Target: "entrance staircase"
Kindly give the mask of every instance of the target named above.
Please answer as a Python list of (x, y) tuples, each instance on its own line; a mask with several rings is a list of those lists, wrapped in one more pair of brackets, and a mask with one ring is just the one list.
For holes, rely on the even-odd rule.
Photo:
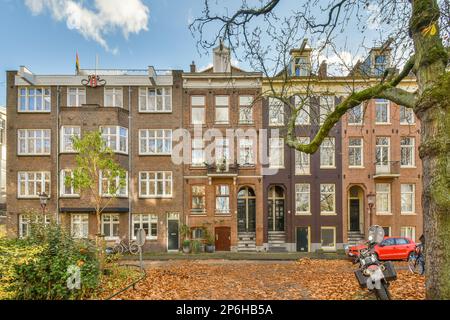
[(365, 238), (363, 234), (359, 231), (348, 231), (348, 243), (350, 246), (360, 244)]
[(254, 232), (239, 232), (238, 235), (238, 244), (237, 251), (240, 252), (256, 252), (256, 233)]
[(269, 244), (268, 250), (272, 252), (287, 252), (286, 246), (285, 243), (286, 239), (284, 231), (269, 231), (268, 234), (268, 246)]

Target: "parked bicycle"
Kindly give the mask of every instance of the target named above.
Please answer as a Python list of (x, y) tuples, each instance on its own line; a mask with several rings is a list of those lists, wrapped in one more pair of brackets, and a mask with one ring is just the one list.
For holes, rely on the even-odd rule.
[(425, 272), (425, 261), (423, 251), (423, 246), (420, 242), (418, 245), (417, 243), (415, 250), (411, 255), (408, 264), (409, 269), (412, 273), (416, 273), (422, 276)]
[(116, 253), (122, 254), (127, 253), (135, 254), (139, 253), (139, 247), (137, 243), (133, 240), (130, 241), (123, 239), (119, 240), (117, 240), (113, 248), (113, 252)]

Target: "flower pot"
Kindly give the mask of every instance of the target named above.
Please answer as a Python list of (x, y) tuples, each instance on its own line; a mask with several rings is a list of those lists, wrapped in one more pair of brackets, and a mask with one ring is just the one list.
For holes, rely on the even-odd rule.
[(205, 252), (209, 253), (213, 253), (215, 250), (215, 246), (213, 245), (208, 245), (208, 243), (205, 247)]
[(188, 246), (184, 247), (183, 248), (183, 253), (187, 253), (186, 254), (191, 252), (191, 248)]

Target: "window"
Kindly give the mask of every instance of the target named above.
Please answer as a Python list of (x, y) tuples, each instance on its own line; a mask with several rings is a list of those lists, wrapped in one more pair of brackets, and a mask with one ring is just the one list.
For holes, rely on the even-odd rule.
[(390, 153), (390, 138), (388, 137), (377, 137), (376, 140), (376, 162), (377, 166), (387, 166), (389, 165)]
[(111, 149), (115, 152), (124, 153), (128, 153), (128, 128), (123, 127), (119, 126), (101, 126), (100, 129), (102, 137), (105, 142), (106, 146)]
[[(295, 174), (298, 175), (306, 175), (310, 174), (310, 154), (295, 150)], [(308, 137), (298, 137), (299, 142), (302, 144), (309, 144), (310, 142), (310, 138)]]
[(375, 58), (374, 70), (374, 74), (377, 76), (382, 76), (385, 71), (387, 64), (387, 60), (385, 55), (376, 55)]
[(140, 129), (139, 132), (140, 139), (139, 140), (139, 154), (144, 155), (170, 155), (172, 151), (172, 130), (168, 129)]
[(192, 155), (191, 156), (191, 162), (193, 166), (203, 166), (205, 161), (204, 146), (204, 142), (202, 138), (195, 138), (193, 139), (192, 140), (192, 146), (191, 151)]
[(68, 169), (62, 169), (60, 173), (60, 195), (63, 196), (74, 196), (78, 197), (79, 195), (75, 190), (73, 186), (73, 183), (66, 183), (66, 177), (70, 176), (73, 180), (74, 174), (73, 176), (73, 171)]
[(192, 211), (196, 213), (204, 213), (205, 211), (205, 202), (206, 204), (205, 198), (206, 200), (205, 186), (200, 186), (196, 185), (198, 186), (192, 186)]
[(72, 214), (71, 217), (71, 229), (72, 237), (77, 238), (88, 238), (89, 232), (89, 215), (87, 214)]
[(230, 139), (224, 138), (216, 138), (215, 141), (215, 152), (216, 164), (220, 164), (224, 163), (228, 164), (230, 159), (229, 140)]
[(70, 86), (67, 90), (67, 106), (70, 107), (79, 107), (83, 104), (86, 104), (86, 92), (85, 88), (71, 87)]
[(309, 97), (305, 96), (295, 96), (295, 107), (298, 108), (301, 104), (301, 109), (297, 115), (296, 121), (295, 124), (298, 125), (309, 125), (310, 123), (310, 110)]
[[(128, 197), (128, 172), (125, 172), (125, 176), (122, 185), (120, 185), (120, 180), (121, 180), (119, 176), (116, 176), (111, 182), (111, 178), (107, 172), (100, 171), (99, 177), (101, 182), (100, 187), (100, 195), (104, 197), (110, 197), (114, 194), (115, 196), (122, 197)], [(110, 183), (113, 182), (113, 184)]]
[(242, 138), (244, 139), (239, 139), (239, 164), (246, 166), (244, 165), (250, 166), (255, 164), (254, 153), (253, 139), (249, 138)]
[(310, 214), (310, 184), (296, 184), (295, 187), (295, 198), (296, 214)]
[(48, 195), (50, 195), (50, 172), (18, 172), (18, 198), (39, 198), (40, 194), (45, 192)]
[(196, 227), (192, 229), (192, 239), (204, 239), (205, 237), (205, 229), (203, 228)]
[(65, 126), (61, 127), (61, 152), (75, 152), (75, 150), (73, 146), (73, 137), (77, 137), (80, 138), (81, 134), (81, 128), (78, 126)]
[(203, 96), (192, 96), (191, 99), (191, 109), (192, 107), (191, 114), (191, 123), (195, 125), (196, 124), (205, 124), (205, 97)]
[(133, 214), (133, 239), (136, 239), (137, 235), (139, 229), (143, 229), (145, 230), (146, 238), (150, 240), (155, 240), (157, 239), (158, 227), (158, 216), (154, 214)]
[(409, 238), (410, 239), (414, 241), (415, 241), (415, 227), (411, 226), (404, 226), (402, 227), (401, 228), (401, 237)]
[[(29, 236), (31, 231), (32, 226), (31, 223), (31, 218), (29, 215), (25, 214), (20, 214), (19, 217), (19, 237), (21, 238), (25, 238)], [(35, 219), (34, 223), (44, 224), (44, 226), (46, 226), (50, 224), (50, 217), (46, 215), (44, 215), (44, 219), (42, 219), (42, 216), (36, 216)]]
[(122, 88), (105, 88), (104, 91), (104, 106), (107, 107), (123, 107), (123, 97)]
[(386, 239), (381, 242), (383, 246), (392, 246), (396, 244), (395, 241), (395, 239), (393, 238), (388, 238), (390, 239)]
[(253, 102), (253, 97), (251, 96), (239, 96), (239, 123), (242, 124), (252, 124), (253, 122), (253, 110), (252, 106)]
[(401, 184), (401, 211), (402, 215), (404, 213), (409, 214), (414, 213), (415, 209), (415, 185), (413, 184)]
[(269, 166), (273, 168), (283, 168), (284, 166), (284, 139), (282, 138), (270, 138), (269, 143)]
[(119, 214), (102, 214), (102, 224), (101, 226), (102, 234), (106, 237), (104, 238), (108, 240), (113, 239), (118, 239), (119, 237)]
[(391, 235), (391, 227), (389, 226), (385, 227), (382, 227), (384, 231), (385, 236), (390, 237)]
[(401, 105), (400, 108), (400, 124), (403, 125), (410, 125), (415, 124), (415, 118), (414, 113), (412, 109)]
[(308, 76), (309, 74), (309, 65), (308, 61), (306, 57), (297, 57), (295, 58), (294, 59), (294, 75), (297, 76)]
[(335, 138), (325, 138), (322, 143), (320, 147), (320, 168), (334, 168), (335, 166)]
[(363, 142), (362, 138), (349, 138), (349, 167), (362, 167), (363, 165)]
[(412, 137), (401, 137), (400, 146), (401, 144), (401, 166), (404, 167), (413, 167), (415, 164), (414, 149), (415, 143), (415, 139)]
[(217, 185), (216, 188), (216, 213), (222, 214), (226, 214), (230, 213), (229, 200), (229, 186), (227, 185)]
[(215, 99), (215, 122), (218, 124), (227, 124), (229, 121), (229, 97), (227, 96), (216, 96)]
[(166, 171), (144, 171), (139, 173), (139, 196), (143, 198), (155, 198), (172, 197), (172, 172)]
[(275, 98), (269, 97), (269, 125), (272, 126), (280, 126), (284, 125), (284, 104), (279, 100)]
[(390, 213), (391, 211), (391, 203), (390, 188), (390, 184), (381, 183), (377, 183), (376, 186), (376, 212), (379, 213)]
[(324, 250), (335, 250), (336, 248), (336, 228), (334, 227), (321, 227), (321, 248)]
[(0, 119), (0, 142), (1, 144), (5, 143), (6, 124), (6, 123), (5, 119)]
[(51, 151), (51, 141), (50, 143), (51, 135), (51, 129), (18, 129), (18, 155), (49, 155)]
[(23, 87), (19, 88), (18, 99), (19, 112), (50, 112), (51, 108), (51, 103), (50, 88), (27, 88)]
[(335, 184), (321, 184), (320, 187), (320, 204), (321, 214), (335, 214), (336, 210), (335, 209)]
[(165, 87), (163, 88), (139, 88), (139, 112), (172, 112), (172, 91), (170, 87)]
[(335, 107), (335, 97), (333, 96), (321, 96), (320, 99), (320, 124), (323, 124), (328, 115), (329, 114), (334, 111)]
[(351, 125), (362, 125), (363, 121), (363, 108), (362, 104), (359, 104), (348, 111), (348, 124)]
[(385, 124), (389, 123), (390, 118), (389, 101), (384, 99), (375, 99), (376, 119), (376, 124)]

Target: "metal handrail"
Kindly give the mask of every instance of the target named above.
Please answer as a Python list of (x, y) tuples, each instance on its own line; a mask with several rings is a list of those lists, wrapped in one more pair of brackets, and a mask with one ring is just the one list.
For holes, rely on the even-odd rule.
[(139, 268), (142, 274), (142, 276), (138, 279), (134, 281), (130, 284), (111, 295), (104, 300), (110, 300), (120, 294), (126, 291), (131, 288), (135, 289), (135, 285), (139, 282), (143, 280), (147, 277), (147, 274), (144, 268), (141, 269), (139, 266), (132, 264), (122, 264), (118, 266), (123, 266)]

